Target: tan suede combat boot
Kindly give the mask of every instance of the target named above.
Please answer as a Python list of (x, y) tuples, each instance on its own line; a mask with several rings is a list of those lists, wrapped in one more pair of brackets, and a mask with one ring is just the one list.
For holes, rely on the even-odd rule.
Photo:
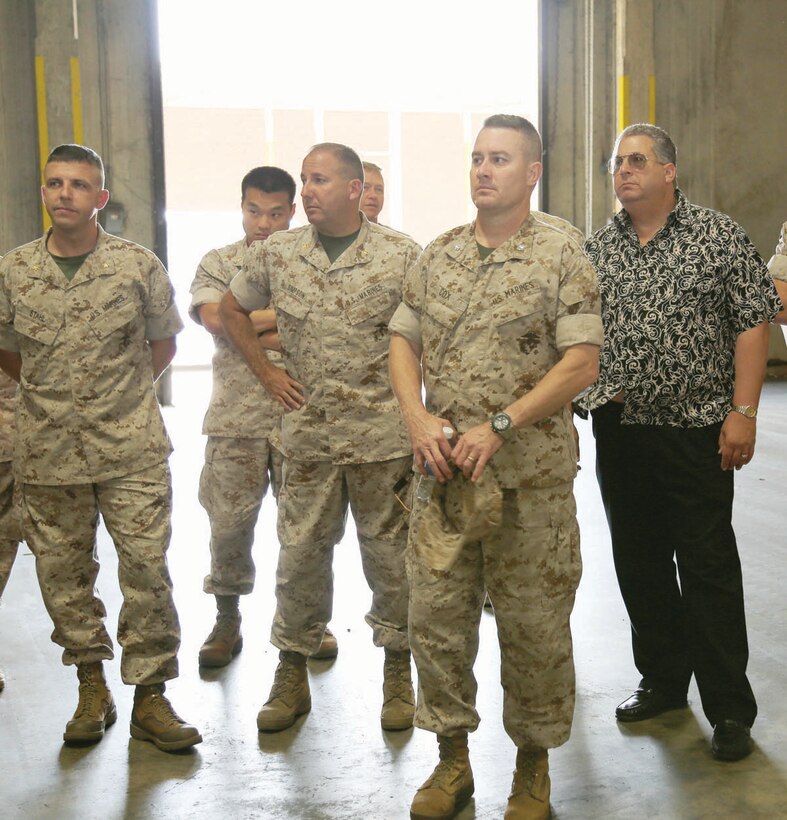
[(241, 624), (241, 615), (239, 611), (239, 596), (224, 596), (216, 595), (217, 609), (217, 617), (213, 629), (199, 651), (199, 665), (206, 667), (222, 667), (228, 665), (234, 657), (242, 650), (243, 640), (240, 628)]
[(326, 627), (318, 650), (309, 657), (313, 659), (320, 660), (334, 659), (338, 654), (338, 643), (334, 634)]
[(135, 689), (134, 702), (130, 725), (130, 734), (135, 739), (151, 742), (159, 749), (169, 752), (181, 750), (202, 742), (202, 738), (197, 728), (185, 722), (177, 715), (168, 699), (164, 696), (165, 687), (163, 683), (149, 685), (137, 685)]
[(381, 725), (384, 730), (404, 730), (412, 727), (415, 707), (415, 698), (411, 676), (410, 651), (396, 652), (385, 648), (383, 695), (383, 703), (381, 713)]
[(293, 725), (299, 716), (310, 711), (311, 701), (305, 656), (295, 652), (281, 651), (280, 658), (269, 697), (258, 714), (257, 719), (258, 730), (264, 732), (274, 732), (283, 730)]
[(550, 782), (547, 750), (528, 750), (518, 749), (512, 786), (503, 820), (545, 820), (550, 817)]
[(105, 729), (115, 723), (117, 716), (116, 708), (111, 694), (107, 686), (101, 662), (77, 665), (77, 674), (79, 681), (79, 701), (73, 717), (67, 724), (63, 737), (65, 744), (79, 744), (96, 743), (103, 738)]
[(474, 792), (474, 782), (468, 754), (467, 733), (453, 737), (438, 735), (440, 761), (430, 777), (418, 790), (412, 802), (410, 812), (411, 820), (451, 820), (467, 802)]

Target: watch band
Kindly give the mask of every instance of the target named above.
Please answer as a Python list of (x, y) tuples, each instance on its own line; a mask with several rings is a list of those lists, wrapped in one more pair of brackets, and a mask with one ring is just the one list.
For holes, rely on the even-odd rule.
[(753, 405), (739, 405), (731, 404), (731, 411), (736, 412), (748, 418), (752, 418), (752, 419), (757, 417), (758, 408)]

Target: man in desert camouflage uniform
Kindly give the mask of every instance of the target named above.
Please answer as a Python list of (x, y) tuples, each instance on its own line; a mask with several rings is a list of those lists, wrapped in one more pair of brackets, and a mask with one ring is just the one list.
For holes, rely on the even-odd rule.
[[(496, 115), (487, 119), (472, 150), (471, 191), (477, 210), (477, 221), (445, 233), (429, 245), (405, 281), (403, 302), (393, 317), (390, 360), (392, 381), (410, 432), (416, 466), (426, 482), (428, 472), (436, 478), (429, 502), (416, 495), (408, 551), (410, 579), (410, 639), (420, 681), (415, 725), (438, 734), (440, 763), (415, 796), (410, 810), (413, 818), (453, 817), (475, 790), (468, 755), (467, 734), (478, 726), (473, 668), (478, 646), (478, 629), (485, 586), (494, 605), (501, 650), (505, 729), (518, 747), (513, 786), (505, 818), (540, 818), (549, 816), (548, 750), (567, 741), (574, 708), (574, 675), (569, 619), (581, 570), (579, 538), (572, 487), (576, 464), (568, 402), (594, 380), (602, 335), (595, 273), (575, 240), (529, 212), (530, 195), (541, 174), (541, 141), (533, 125), (518, 116)], [(426, 408), (421, 400), (422, 378), (426, 389)]]
[[(270, 485), (276, 497), (281, 483), (282, 454), (269, 443), (269, 435), (279, 423), (282, 409), (254, 377), (244, 361), (225, 336), (218, 314), (219, 302), (242, 265), (246, 250), (254, 241), (264, 241), (275, 231), (288, 229), (294, 210), (295, 182), (285, 170), (265, 166), (252, 169), (242, 180), (241, 211), (245, 238), (206, 254), (200, 263), (191, 287), (190, 316), (214, 336), (213, 392), (202, 430), (208, 438), (198, 497), (208, 514), (211, 528), (211, 570), (204, 582), (204, 592), (216, 596), (217, 622), (199, 652), (199, 665), (210, 667), (226, 666), (242, 648), (241, 619), (238, 596), (249, 594), (254, 588), (255, 566), (252, 557), (254, 530), (265, 493)], [(251, 319), (262, 345), (277, 345), (274, 310), (254, 310)], [(334, 658), (338, 650), (335, 637), (326, 629), (322, 644), (315, 657)], [(271, 361), (280, 362), (277, 353), (270, 353)]]
[[(258, 729), (273, 732), (288, 727), (311, 706), (305, 658), (316, 650), (331, 614), (333, 549), (343, 536), (348, 503), (355, 519), (364, 571), (372, 592), (372, 605), (366, 617), (376, 645), (385, 647), (384, 688), (381, 724), (385, 730), (411, 727), (414, 705), (407, 634), (407, 586), (404, 567), (407, 515), (393, 494), (393, 486), (408, 479), (411, 460), (407, 434), (387, 377), (387, 324), (400, 300), (404, 272), (421, 249), (406, 235), (370, 223), (358, 210), (364, 175), (357, 153), (343, 145), (328, 143), (315, 146), (304, 160), (301, 174), (303, 206), (311, 225), (275, 235), (250, 247), (243, 270), (234, 280), (220, 307), (225, 329), (261, 382), (286, 410), (277, 440), (285, 456), (284, 477), (279, 499), (278, 529), (281, 546), (277, 576), (277, 607), (271, 640), (281, 651), (271, 695), (258, 716)], [(260, 347), (249, 314), (274, 301), (285, 371), (271, 364)]]
[(123, 649), (121, 672), (124, 683), (136, 684), (130, 734), (170, 752), (202, 741), (198, 731), (178, 718), (164, 694), (164, 682), (176, 676), (180, 634), (166, 558), (170, 534), (171, 484), (167, 460), (171, 447), (156, 400), (153, 383), (175, 355), (175, 335), (182, 327), (168, 276), (154, 254), (128, 241), (109, 236), (97, 225), (97, 213), (108, 201), (101, 158), (90, 148), (65, 144), (53, 150), (46, 163), (42, 198), (53, 225), (44, 237), (10, 252), (0, 264), (0, 366), (17, 381), (21, 379), (14, 458), (15, 479), (21, 501), (22, 531), (34, 555), (43, 598), (54, 624), (53, 640), (64, 648), (63, 663), (78, 666), (79, 705), (63, 736), (67, 743), (96, 743), (116, 718), (116, 709), (104, 677), (102, 661), (113, 657), (112, 642), (105, 628), (106, 610), (94, 586), (99, 568), (96, 551), (96, 529), (100, 513), (117, 548), (123, 602), (117, 633)]
[[(21, 537), (13, 504), (13, 490), (14, 484), (12, 468), (14, 420), (14, 403), (17, 387), (16, 383), (0, 371), (0, 598), (4, 590), (11, 571)], [(5, 682), (3, 673), (0, 668), (0, 691), (4, 689)]]
[[(779, 240), (774, 253), (768, 263), (768, 269), (773, 279), (779, 296), (783, 304), (787, 306), (787, 222), (785, 222), (782, 227)], [(777, 315), (774, 321), (783, 324), (787, 324), (787, 307), (784, 307)]]

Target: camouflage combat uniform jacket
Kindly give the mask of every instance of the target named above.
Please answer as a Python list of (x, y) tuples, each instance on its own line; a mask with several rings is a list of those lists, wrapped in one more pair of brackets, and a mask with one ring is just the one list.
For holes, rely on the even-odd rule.
[(387, 325), (401, 299), (403, 275), (419, 254), (420, 247), (408, 236), (368, 221), (364, 216), (358, 238), (333, 264), (329, 260), (312, 225), (277, 233), (249, 248), (244, 267), (230, 286), (239, 303), (248, 311), (274, 304), (284, 364), (290, 375), (305, 387), (305, 406), (283, 415), (280, 435), (272, 441), (290, 459), (348, 464), (378, 462), (408, 455), (411, 451), (408, 434), (389, 381), (387, 363), (389, 339)]
[(11, 251), (0, 263), (0, 348), (21, 352), (22, 364), (15, 460), (16, 479), (32, 484), (65, 485), (99, 482), (136, 472), (167, 459), (171, 448), (154, 392), (150, 346), (145, 341), (171, 338), (182, 328), (170, 279), (156, 256), (135, 243), (107, 234), (100, 227), (97, 244), (70, 283), (46, 250), (46, 236)]
[[(214, 338), (215, 350), (212, 363), (213, 386), (211, 399), (202, 427), (203, 435), (238, 438), (267, 438), (279, 421), (283, 409), (253, 375), (243, 358), (227, 338), (218, 336)], [(191, 287), (192, 300), (188, 313), (200, 325), (199, 307), (205, 304), (218, 303), (229, 288), (230, 282), (241, 269), (247, 248), (246, 241), (243, 239), (219, 249), (209, 251), (201, 261)], [(276, 352), (267, 351), (272, 363), (280, 364), (281, 358)]]
[[(531, 214), (517, 233), (481, 261), (472, 224), (455, 228), (432, 241), (406, 278), (403, 300), (389, 327), (423, 348), (427, 410), (452, 422), (460, 434), (486, 420), (532, 389), (560, 359), (567, 346), (583, 343), (601, 345), (602, 337), (599, 299), (594, 269), (577, 243), (569, 235)], [(576, 472), (570, 413), (564, 409), (515, 432), (491, 460), (489, 467), (501, 488), (518, 489), (551, 487), (572, 480)]]

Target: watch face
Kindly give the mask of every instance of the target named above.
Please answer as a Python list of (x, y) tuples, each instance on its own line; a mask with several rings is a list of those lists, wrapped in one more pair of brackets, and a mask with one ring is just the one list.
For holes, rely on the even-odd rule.
[(496, 414), (492, 419), (492, 427), (494, 431), (499, 433), (509, 430), (511, 426), (511, 419), (505, 414)]

